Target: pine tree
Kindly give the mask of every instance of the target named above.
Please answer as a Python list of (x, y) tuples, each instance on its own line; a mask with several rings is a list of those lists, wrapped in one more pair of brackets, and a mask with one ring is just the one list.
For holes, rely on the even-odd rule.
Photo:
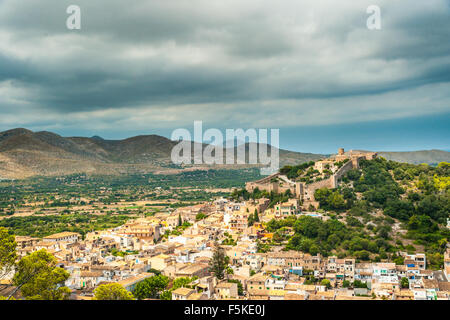
[(254, 223), (254, 215), (250, 214), (248, 217), (248, 227), (252, 226)]
[(216, 278), (220, 280), (224, 279), (224, 275), (227, 264), (227, 261), (224, 249), (216, 242), (215, 244), (215, 248), (212, 259), (211, 260), (209, 266), (209, 271), (213, 273), (216, 277)]
[(258, 213), (257, 209), (255, 209), (254, 214), (254, 220), (255, 222), (259, 222), (259, 220), (260, 222)]
[(179, 214), (178, 221), (178, 226), (181, 226), (182, 225), (182, 221), (181, 214)]

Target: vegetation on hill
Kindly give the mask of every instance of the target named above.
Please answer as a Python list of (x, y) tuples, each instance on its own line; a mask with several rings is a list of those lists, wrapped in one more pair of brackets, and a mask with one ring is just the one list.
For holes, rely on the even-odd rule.
[[(332, 169), (330, 164), (326, 164), (322, 172), (314, 168), (315, 161), (311, 161), (296, 165), (291, 166), (287, 165), (280, 169), (280, 173), (287, 176), (290, 179), (308, 184), (326, 179), (328, 179), (333, 173)], [(342, 167), (350, 159), (346, 159), (342, 161), (337, 161), (333, 163), (334, 167), (338, 169)]]
[(255, 188), (252, 193), (249, 192), (244, 188), (240, 189), (234, 189), (230, 196), (232, 200), (238, 201), (243, 200), (245, 201), (251, 199), (255, 200), (258, 199), (265, 198), (269, 199), (269, 208), (272, 208), (276, 203), (280, 203), (288, 201), (288, 199), (292, 198), (293, 196), (289, 190), (283, 193), (277, 193), (272, 191), (268, 192), (264, 190), (259, 190), (259, 188)]
[[(435, 167), (424, 165), (415, 165), (390, 161), (380, 158), (373, 160), (362, 160), (359, 169), (350, 170), (343, 178), (338, 188), (334, 189), (321, 188), (315, 191), (315, 198), (320, 204), (320, 208), (329, 214), (330, 220), (324, 221), (318, 218), (303, 216), (298, 218), (293, 217), (280, 221), (272, 220), (267, 225), (268, 230), (275, 233), (274, 239), (280, 242), (287, 241), (286, 249), (299, 250), (313, 254), (321, 253), (326, 256), (333, 254), (343, 257), (352, 256), (362, 261), (366, 260), (379, 261), (387, 259), (391, 261), (402, 262), (397, 253), (401, 251), (415, 252), (419, 248), (425, 251), (429, 265), (433, 268), (442, 268), (443, 257), (450, 235), (450, 231), (446, 226), (450, 211), (450, 163), (441, 163)], [(293, 237), (285, 232), (287, 228), (292, 228), (294, 232)]]
[(306, 162), (301, 164), (292, 166), (288, 165), (283, 167), (280, 169), (280, 173), (287, 176), (288, 178), (292, 179), (296, 178), (304, 173), (306, 169), (311, 167), (314, 166), (315, 162), (313, 161), (309, 161), (311, 162)]

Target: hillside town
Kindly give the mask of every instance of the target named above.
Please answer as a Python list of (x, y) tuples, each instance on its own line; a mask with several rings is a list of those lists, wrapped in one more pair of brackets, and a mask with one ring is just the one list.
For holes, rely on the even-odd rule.
[[(265, 191), (272, 197), (276, 195), (291, 195), (273, 204), (274, 200), (266, 197), (244, 199), (240, 197), (217, 197), (213, 200), (155, 212), (150, 216), (142, 214), (129, 219), (124, 223), (115, 227), (83, 233), (65, 231), (41, 237), (15, 235), (17, 259), (27, 257), (43, 249), (56, 259), (56, 265), (69, 273), (63, 284), (70, 290), (70, 300), (93, 300), (96, 289), (108, 284), (117, 284), (129, 292), (134, 292), (141, 282), (161, 275), (171, 280), (166, 286), (172, 288), (164, 298), (170, 300), (450, 300), (450, 250), (446, 242), (442, 242), (444, 249), (444, 269), (430, 268), (425, 252), (407, 250), (395, 252), (396, 259), (380, 254), (378, 260), (331, 254), (323, 255), (317, 250), (302, 251), (284, 247), (295, 234), (294, 227), (282, 227), (275, 232), (268, 225), (292, 220), (300, 223), (304, 218), (325, 223), (337, 218), (320, 208), (316, 190), (323, 188), (336, 188), (351, 169), (359, 169), (360, 161), (376, 159), (376, 153), (347, 152), (341, 148), (336, 156), (309, 165), (308, 174), (313, 173), (315, 181), (301, 182), (304, 178), (300, 169), (295, 182), (281, 172), (254, 182), (247, 183), (243, 192), (251, 193)], [(20, 299), (20, 292), (12, 281), (15, 269), (0, 281), (0, 296), (14, 296)], [(212, 267), (219, 251), (224, 255), (220, 273)]]
[[(425, 254), (400, 252), (404, 259), (404, 264), (384, 262), (375, 263), (357, 262), (352, 258), (324, 257), (319, 254), (313, 256), (296, 251), (283, 251), (281, 247), (272, 247), (269, 252), (258, 253), (258, 243), (269, 242), (273, 234), (265, 231), (262, 224), (272, 219), (283, 219), (291, 215), (312, 215), (308, 212), (302, 212), (298, 205), (298, 200), (280, 204), (271, 209), (267, 208), (268, 200), (235, 202), (224, 199), (218, 199), (210, 203), (180, 208), (169, 214), (161, 214), (151, 217), (134, 219), (117, 228), (89, 233), (82, 239), (81, 234), (66, 232), (51, 235), (41, 239), (24, 236), (16, 236), (18, 255), (22, 257), (34, 251), (45, 249), (57, 259), (57, 265), (68, 271), (70, 275), (65, 284), (72, 291), (71, 299), (92, 299), (93, 291), (102, 284), (118, 283), (131, 292), (139, 282), (160, 273), (172, 279), (183, 277), (194, 279), (189, 285), (172, 291), (172, 300), (219, 300), (238, 299), (261, 300), (366, 300), (377, 299), (400, 300), (450, 300), (450, 249), (445, 254), (445, 269), (440, 271), (427, 270)], [(229, 240), (235, 245), (221, 245), (229, 258), (229, 270), (223, 280), (219, 280), (210, 272), (209, 265), (217, 243), (223, 243)], [(247, 226), (248, 216), (256, 210), (262, 219), (251, 226)], [(171, 234), (181, 223), (187, 227), (178, 234)], [(311, 276), (319, 280), (316, 284), (308, 281)], [(198, 221), (198, 214), (205, 214), (206, 218)], [(159, 241), (163, 235), (170, 233), (166, 240)], [(243, 292), (238, 293), (238, 281), (242, 286)], [(123, 252), (125, 255), (115, 255), (114, 252)], [(327, 217), (314, 214), (323, 220)], [(4, 279), (2, 285), (6, 285), (9, 281)], [(402, 279), (407, 279), (406, 286)]]

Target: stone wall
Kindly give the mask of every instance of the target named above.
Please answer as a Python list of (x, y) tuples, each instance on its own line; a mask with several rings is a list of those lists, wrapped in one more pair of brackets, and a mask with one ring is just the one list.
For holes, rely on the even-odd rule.
[(302, 196), (301, 197), (303, 201), (315, 201), (314, 194), (314, 193), (317, 189), (324, 188), (332, 188), (333, 181), (333, 177), (330, 177), (330, 178), (312, 183), (310, 184), (304, 185), (303, 192)]
[[(345, 155), (336, 155), (335, 160), (342, 161), (349, 158), (349, 160), (330, 177), (326, 179), (309, 184), (298, 182), (293, 182), (277, 173), (256, 181), (246, 183), (246, 188), (248, 192), (252, 192), (256, 188), (270, 192), (273, 191), (277, 193), (284, 192), (289, 189), (292, 193), (305, 202), (315, 202), (314, 193), (317, 189), (324, 188), (328, 188), (332, 189), (337, 188), (339, 182), (348, 171), (354, 168), (359, 168), (359, 164), (360, 160), (368, 158), (369, 159), (374, 158), (378, 155), (375, 153), (368, 154), (354, 154), (349, 156)], [(280, 178), (283, 182), (270, 182), (274, 178)]]
[(305, 201), (314, 201), (314, 193), (317, 189), (324, 188), (328, 188), (332, 189), (337, 188), (339, 180), (350, 170), (354, 167), (354, 163), (352, 161), (348, 161), (331, 176), (330, 178), (316, 182), (310, 184), (305, 186), (303, 194)]
[(332, 176), (333, 180), (332, 185), (334, 186), (331, 188), (335, 188), (338, 186), (338, 182), (347, 172), (353, 168), (357, 168), (358, 166), (358, 161), (357, 159), (356, 165), (355, 167), (355, 163), (353, 161), (349, 161), (345, 163), (342, 167), (338, 169), (334, 175)]

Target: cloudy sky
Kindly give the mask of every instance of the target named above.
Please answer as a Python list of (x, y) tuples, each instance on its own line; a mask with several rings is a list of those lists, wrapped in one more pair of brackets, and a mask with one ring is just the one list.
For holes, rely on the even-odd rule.
[[(0, 131), (18, 127), (56, 132), (62, 135), (99, 136), (106, 138), (123, 138), (135, 135), (156, 133), (170, 137), (172, 130), (181, 127), (192, 129), (194, 120), (203, 120), (204, 127), (227, 128), (280, 128), (280, 147), (301, 151), (332, 153), (337, 147), (387, 150), (450, 149), (450, 0), (411, 1), (407, 0), (327, 0), (160, 0), (69, 0), (0, 0)], [(81, 7), (81, 30), (67, 30), (67, 7), (73, 3)], [(381, 30), (369, 30), (366, 25), (368, 6), (373, 4), (381, 7)]]

